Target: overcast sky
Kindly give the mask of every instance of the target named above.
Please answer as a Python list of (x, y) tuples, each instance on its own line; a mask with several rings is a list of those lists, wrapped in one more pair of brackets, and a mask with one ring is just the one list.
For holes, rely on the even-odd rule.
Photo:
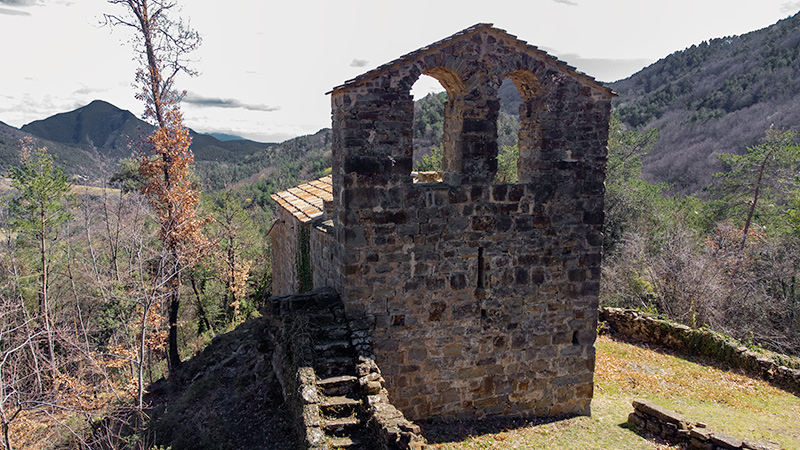
[[(202, 46), (193, 56), (199, 76), (179, 78), (176, 88), (189, 91), (183, 105), (186, 125), (200, 132), (223, 132), (269, 143), (330, 127), (330, 99), (325, 93), (348, 79), (477, 23), (491, 23), (563, 60), (601, 81), (614, 81), (626, 77), (673, 52), (712, 38), (741, 34), (763, 28), (800, 11), (800, 0), (394, 0), (304, 0), (275, 2), (264, 0), (183, 0), (182, 16), (203, 36)], [(0, 120), (15, 127), (103, 99), (140, 116), (144, 106), (134, 98), (133, 80), (136, 68), (127, 30), (99, 26), (104, 13), (120, 13), (124, 10), (103, 0), (0, 0)], [(434, 81), (415, 85), (415, 96), (440, 88)]]

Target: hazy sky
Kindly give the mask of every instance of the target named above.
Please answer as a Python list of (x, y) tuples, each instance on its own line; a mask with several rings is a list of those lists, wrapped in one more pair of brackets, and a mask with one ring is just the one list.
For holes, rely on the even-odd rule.
[[(712, 38), (741, 34), (763, 28), (800, 11), (800, 0), (397, 0), (393, 1), (375, 0), (182, 0), (182, 14), (203, 37), (203, 45), (193, 56), (199, 76), (179, 78), (176, 88), (189, 91), (183, 105), (187, 125), (200, 132), (224, 132), (262, 141), (280, 141), (293, 136), (312, 133), (330, 125), (330, 99), (325, 93), (348, 79), (477, 23), (491, 23), (567, 62), (601, 81), (616, 81), (673, 52)], [(102, 0), (0, 0), (0, 120), (15, 127), (103, 99), (140, 116), (143, 109), (132, 86), (136, 69), (128, 31), (100, 26), (104, 13), (119, 13), (123, 10)], [(438, 86), (421, 82), (414, 89), (419, 96)]]

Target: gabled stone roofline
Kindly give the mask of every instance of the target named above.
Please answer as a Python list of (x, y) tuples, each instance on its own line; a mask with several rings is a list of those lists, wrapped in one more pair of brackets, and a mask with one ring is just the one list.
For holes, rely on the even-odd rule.
[(611, 89), (603, 85), (594, 78), (581, 72), (574, 67), (541, 50), (537, 47), (522, 40), (502, 29), (494, 27), (492, 23), (478, 23), (441, 40), (418, 49), (349, 80), (326, 93), (326, 95), (360, 85), (375, 78), (396, 66), (410, 62), (453, 42), (467, 38), (482, 30), (499, 35), (511, 41), (520, 47), (523, 51), (534, 55), (540, 59), (551, 64), (556, 68), (567, 73), (575, 78), (582, 85), (596, 90), (609, 99), (618, 96)]

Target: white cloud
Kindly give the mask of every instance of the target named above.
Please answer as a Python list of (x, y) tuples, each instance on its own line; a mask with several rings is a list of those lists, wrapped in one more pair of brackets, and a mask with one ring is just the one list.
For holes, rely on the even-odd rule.
[(799, 11), (800, 9), (800, 1), (795, 1), (793, 2), (786, 2), (781, 4), (780, 6), (780, 10), (782, 13), (786, 13), (793, 14)]
[[(609, 81), (625, 77), (652, 61), (708, 38), (744, 33), (767, 26), (788, 15), (785, 11), (800, 9), (800, 0), (737, 0), (649, 2), (638, 0), (615, 0), (611, 2), (571, 0), (528, 1), (498, 0), (487, 10), (480, 0), (462, 0), (456, 11), (446, 2), (409, 0), (399, 9), (391, 2), (344, 0), (345, 6), (331, 1), (284, 2), (277, 6), (267, 2), (238, 2), (236, 9), (214, 0), (193, 0), (185, 3), (182, 13), (203, 36), (203, 45), (194, 56), (201, 77), (180, 77), (175, 87), (192, 92), (183, 108), (190, 126), (264, 140), (264, 136), (311, 133), (331, 124), (331, 98), (324, 93), (366, 70), (366, 66), (386, 62), (443, 38), (476, 22), (490, 22), (541, 48), (558, 48), (562, 51), (548, 51), (600, 80)], [(17, 126), (100, 99), (138, 114), (144, 107), (133, 96), (139, 89), (131, 86), (138, 65), (133, 59), (129, 31), (97, 27), (104, 14), (114, 8), (103, 0), (0, 0), (0, 41), (4, 42), (4, 61), (9, 61), (0, 72), (0, 91), (9, 98), (0, 97), (0, 120)], [(340, 27), (352, 18), (352, 10), (363, 12), (362, 27)], [(435, 84), (415, 86), (415, 96), (442, 89)], [(264, 17), (281, 17), (265, 28)], [(531, 16), (542, 18), (534, 28), (530, 26)], [(407, 23), (419, 24), (411, 34)], [(292, 45), (281, 45), (291, 35)], [(194, 115), (210, 117), (204, 122)], [(44, 34), (59, 39), (41, 39)]]
[(13, 15), (24, 16), (28, 16), (32, 15), (29, 12), (17, 10), (10, 9), (0, 8), (0, 15)]
[(201, 107), (232, 108), (239, 108), (254, 111), (261, 111), (268, 112), (280, 110), (280, 107), (258, 104), (248, 104), (235, 99), (231, 99), (202, 96), (196, 93), (188, 92), (182, 100), (182, 102)]
[(0, 4), (9, 6), (18, 7), (25, 7), (34, 6), (37, 2), (37, 0), (0, 0)]

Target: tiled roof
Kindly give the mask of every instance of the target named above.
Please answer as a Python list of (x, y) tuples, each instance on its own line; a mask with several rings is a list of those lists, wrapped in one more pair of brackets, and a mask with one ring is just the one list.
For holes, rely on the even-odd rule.
[(502, 29), (494, 27), (492, 23), (478, 23), (439, 41), (418, 49), (349, 80), (331, 90), (327, 94), (356, 85), (364, 81), (369, 80), (382, 73), (394, 66), (408, 62), (420, 57), (428, 52), (444, 46), (449, 43), (473, 34), (481, 30), (486, 30), (503, 36), (517, 43), (530, 53), (535, 54), (559, 68), (571, 74), (584, 84), (599, 90), (611, 98), (617, 96), (612, 90), (588, 75), (560, 60), (548, 54), (537, 47), (526, 42)]
[(323, 215), (323, 202), (333, 200), (332, 187), (332, 180), (330, 175), (307, 183), (299, 185), (284, 191), (271, 195), (271, 198), (280, 206), (288, 211), (292, 214), (303, 224)]

